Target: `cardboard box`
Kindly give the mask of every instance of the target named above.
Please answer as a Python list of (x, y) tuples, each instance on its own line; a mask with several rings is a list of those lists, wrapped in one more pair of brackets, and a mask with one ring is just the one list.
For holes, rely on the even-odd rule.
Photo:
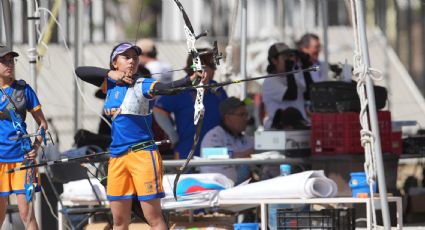
[(86, 230), (109, 230), (108, 225), (108, 223), (106, 222), (102, 222), (98, 223), (93, 223), (86, 225), (87, 226), (83, 229)]
[[(108, 228), (108, 223), (104, 222), (99, 222), (101, 223), (92, 223), (87, 225), (84, 229), (87, 230), (108, 230), (111, 228)], [(151, 229), (149, 225), (145, 223), (131, 223), (129, 226), (129, 230), (149, 230)]]
[(409, 191), (409, 201), (408, 205), (409, 209), (408, 212), (411, 213), (424, 213), (425, 215), (425, 188), (421, 188), (420, 187), (416, 188), (411, 188)]
[(170, 229), (179, 230), (191, 229), (204, 230), (233, 230), (233, 225), (235, 222), (235, 216), (229, 216), (225, 215), (221, 216), (215, 215), (208, 215), (204, 216), (194, 216), (193, 221), (189, 221), (189, 216), (178, 216), (170, 217), (169, 223)]
[[(232, 215), (224, 215), (220, 214), (212, 215), (208, 215), (194, 216), (191, 218), (188, 217), (190, 216), (183, 214), (176, 216), (169, 216), (169, 225), (170, 229), (179, 230), (191, 229), (204, 230), (233, 230), (233, 225), (235, 221), (235, 217)], [(107, 222), (100, 222), (96, 223), (88, 224), (83, 230), (109, 230)], [(131, 223), (129, 226), (129, 230), (149, 230), (151, 229), (149, 225), (145, 223), (139, 222), (135, 223)], [(194, 221), (189, 221), (189, 219), (192, 219)]]
[(199, 221), (195, 222), (188, 222), (176, 223), (170, 224), (170, 229), (175, 230), (197, 229), (198, 230), (231, 230), (233, 229), (233, 225), (234, 224), (230, 225), (227, 223), (216, 223), (213, 221)]
[(131, 223), (129, 226), (129, 230), (149, 230), (152, 228), (146, 223)]

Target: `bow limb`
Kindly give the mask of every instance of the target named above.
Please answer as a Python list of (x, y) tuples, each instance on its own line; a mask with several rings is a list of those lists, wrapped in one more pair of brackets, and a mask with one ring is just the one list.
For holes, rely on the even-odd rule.
[[(179, 179), (181, 174), (184, 173), (188, 165), (196, 150), (197, 144), (199, 140), (205, 109), (203, 104), (204, 88), (198, 88), (194, 107), (194, 124), (196, 127), (196, 131), (194, 137), (194, 142), (192, 146), (189, 154), (185, 162), (178, 171), (174, 180), (174, 184), (173, 193), (175, 199), (177, 200), (176, 192)], [(188, 50), (192, 57), (193, 67), (193, 71), (203, 71), (203, 67), (201, 62), (200, 55), (195, 46), (195, 43), (198, 38), (206, 35), (205, 33), (195, 36), (194, 31), (188, 16), (184, 9), (182, 5), (178, 0), (173, 0), (179, 8), (183, 16), (184, 22), (184, 29), (186, 40)], [(197, 85), (203, 85), (200, 81)]]
[(198, 143), (202, 127), (202, 126), (204, 115), (203, 111), (198, 117), (198, 122), (196, 125), (196, 130), (194, 138), (194, 142), (184, 164), (179, 168), (175, 178), (174, 181), (173, 194), (176, 201), (177, 201), (177, 187), (180, 176), (183, 173), (185, 173), (186, 169), (196, 150), (197, 144)]
[(186, 28), (187, 26), (188, 28), (193, 35), (194, 33), (194, 31), (188, 16), (187, 15), (182, 4), (181, 4), (179, 0), (174, 0), (174, 1), (179, 8), (179, 9), (181, 12), (182, 13)]
[[(191, 148), (190, 152), (187, 157), (185, 162), (179, 169), (174, 180), (174, 184), (173, 193), (175, 200), (177, 200), (177, 188), (179, 179), (181, 174), (185, 172), (188, 165), (194, 154), (196, 150), (199, 139), (201, 133), (204, 115), (205, 113), (205, 108), (203, 104), (203, 98), (205, 89), (203, 88), (197, 88), (197, 95), (195, 101), (194, 123), (196, 129), (194, 137), (194, 141)], [(202, 83), (199, 84), (202, 85)]]

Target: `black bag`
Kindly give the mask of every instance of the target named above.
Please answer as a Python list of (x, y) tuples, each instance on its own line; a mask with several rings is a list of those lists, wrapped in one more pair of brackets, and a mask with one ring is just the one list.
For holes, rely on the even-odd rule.
[(87, 130), (81, 129), (79, 130), (78, 130), (74, 136), (74, 141), (78, 148), (83, 146), (92, 145), (99, 146), (101, 149), (106, 150), (109, 146), (112, 141), (112, 139), (110, 135), (108, 135), (96, 134)]
[[(354, 82), (349, 83), (345, 82), (330, 81), (328, 82), (321, 82), (312, 84), (310, 89), (311, 99), (311, 108), (312, 112), (360, 112), (360, 100), (356, 88), (356, 83)], [(381, 110), (385, 107), (387, 99), (387, 92), (386, 88), (379, 86), (374, 86), (375, 99), (376, 103), (377, 110)]]
[(420, 155), (425, 155), (425, 136), (413, 136), (403, 139), (403, 154)]

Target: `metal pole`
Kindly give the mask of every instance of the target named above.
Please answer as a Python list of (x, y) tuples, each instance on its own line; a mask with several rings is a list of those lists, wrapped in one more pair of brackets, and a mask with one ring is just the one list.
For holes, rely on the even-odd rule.
[(36, 71), (37, 53), (35, 33), (35, 21), (36, 19), (34, 15), (34, 0), (27, 0), (27, 10), (28, 28), (27, 26), (28, 32), (28, 58), (30, 66), (30, 74), (31, 84), (35, 92), (37, 92), (37, 73)]
[[(382, 7), (380, 19), (381, 21), (381, 27), (384, 38), (385, 39), (384, 44), (385, 49), (384, 66), (390, 66), (390, 58), (389, 60), (390, 55), (388, 54), (388, 50), (391, 48), (388, 41), (387, 24), (387, 4), (385, 0), (381, 2), (381, 9)], [(382, 73), (383, 78), (387, 80), (387, 84), (386, 86), (390, 93), (391, 91), (391, 80), (389, 76), (389, 68), (384, 68), (383, 72)], [(388, 110), (391, 110), (391, 106), (392, 104), (390, 100), (388, 102)]]
[[(240, 58), (240, 71), (242, 80), (247, 78), (246, 73), (246, 68), (247, 48), (247, 42), (246, 44), (247, 38), (247, 0), (240, 0), (241, 6), (241, 37)], [(246, 83), (241, 84), (241, 100), (245, 99), (247, 94)]]
[(306, 19), (306, 4), (305, 0), (300, 0), (300, 12), (299, 16), (300, 24), (299, 29), (295, 31), (296, 33), (295, 35), (298, 37), (302, 36), (302, 34), (306, 32), (306, 25), (305, 27), (306, 22), (305, 17)]
[(107, 38), (106, 25), (106, 18), (107, 20), (106, 13), (106, 2), (104, 1), (102, 1), (102, 18), (103, 16), (102, 23), (102, 30), (103, 42), (106, 42)]
[(416, 83), (416, 79), (415, 77), (416, 75), (414, 71), (413, 70), (413, 34), (412, 25), (413, 21), (412, 10), (411, 0), (407, 0), (406, 12), (406, 17), (407, 23), (406, 21), (407, 33), (407, 49), (408, 53), (407, 58), (407, 64), (409, 73), (413, 78), (415, 81)]
[(4, 19), (5, 30), (6, 44), (7, 47), (13, 48), (12, 23), (11, 18), (11, 9), (10, 5), (9, 0), (2, 0), (3, 15), (4, 15), (3, 19)]
[[(425, 4), (421, 4), (421, 32), (422, 56), (422, 76), (424, 76), (425, 76), (425, 45), (422, 44), (425, 44)], [(424, 77), (422, 77), (422, 90), (421, 88), (422, 93), (425, 93), (425, 81)]]
[(400, 17), (401, 12), (400, 8), (398, 4), (397, 0), (393, 0), (393, 2), (396, 14), (396, 48), (395, 46), (396, 52), (400, 59), (400, 43), (401, 43), (400, 39), (401, 33), (401, 15)]
[(277, 1), (277, 25), (279, 29), (283, 29), (284, 27), (284, 1)]
[(30, 73), (31, 85), (36, 93), (37, 93), (37, 72), (36, 68), (37, 60), (37, 51), (35, 33), (35, 20), (40, 20), (34, 16), (34, 0), (27, 0), (27, 4), (28, 30), (28, 58), (30, 66)]
[[(36, 38), (35, 21), (40, 19), (35, 16), (35, 11), (34, 0), (27, 0), (27, 18), (28, 22), (27, 23), (28, 49), (27, 55), (28, 57), (30, 68), (30, 80), (31, 80), (30, 84), (37, 94), (37, 77), (36, 64), (38, 55), (36, 46), (37, 44)], [(36, 219), (41, 220), (41, 203), (40, 194), (36, 194), (33, 201)], [(31, 126), (33, 131), (37, 131), (36, 123), (32, 121)], [(37, 222), (40, 228), (41, 221)]]
[[(377, 115), (373, 84), (371, 79), (367, 74), (366, 81), (366, 88), (368, 103), (368, 107), (371, 126), (375, 139), (374, 146), (377, 169), (379, 192), (380, 199), (381, 203), (382, 213), (382, 217), (385, 229), (389, 230), (391, 227), (389, 215), (389, 210), (387, 198), (387, 193), (382, 154), (381, 145)], [(366, 28), (364, 14), (364, 0), (356, 0), (356, 9), (358, 24), (358, 31), (360, 39), (360, 47), (363, 54), (363, 59), (365, 67), (370, 68), (370, 63), (369, 56), (367, 39), (366, 34)]]
[[(82, 27), (83, 17), (83, 4), (82, 0), (77, 0), (76, 3), (76, 9), (74, 17), (74, 24), (75, 22), (74, 29), (75, 27), (74, 36), (74, 65), (76, 66), (80, 66), (82, 61), (81, 55), (82, 53), (82, 33), (83, 25)], [(81, 126), (81, 102), (78, 90), (78, 84), (75, 80), (74, 85), (74, 133), (78, 132), (77, 131)], [(79, 80), (78, 78), (77, 81)]]
[(326, 0), (322, 0), (321, 3), (322, 13), (323, 29), (322, 33), (323, 41), (324, 63), (324, 67), (323, 65), (324, 70), (322, 70), (324, 74), (327, 77), (324, 79), (328, 80), (329, 76), (328, 75), (328, 62), (329, 58), (328, 45), (328, 1)]

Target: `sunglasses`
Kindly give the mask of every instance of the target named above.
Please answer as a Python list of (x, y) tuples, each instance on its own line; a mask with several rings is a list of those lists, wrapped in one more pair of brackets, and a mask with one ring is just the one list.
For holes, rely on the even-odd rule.
[(16, 64), (17, 60), (16, 58), (10, 58), (12, 59), (6, 58), (8, 59), (0, 58), (0, 63), (5, 65), (9, 65)]

